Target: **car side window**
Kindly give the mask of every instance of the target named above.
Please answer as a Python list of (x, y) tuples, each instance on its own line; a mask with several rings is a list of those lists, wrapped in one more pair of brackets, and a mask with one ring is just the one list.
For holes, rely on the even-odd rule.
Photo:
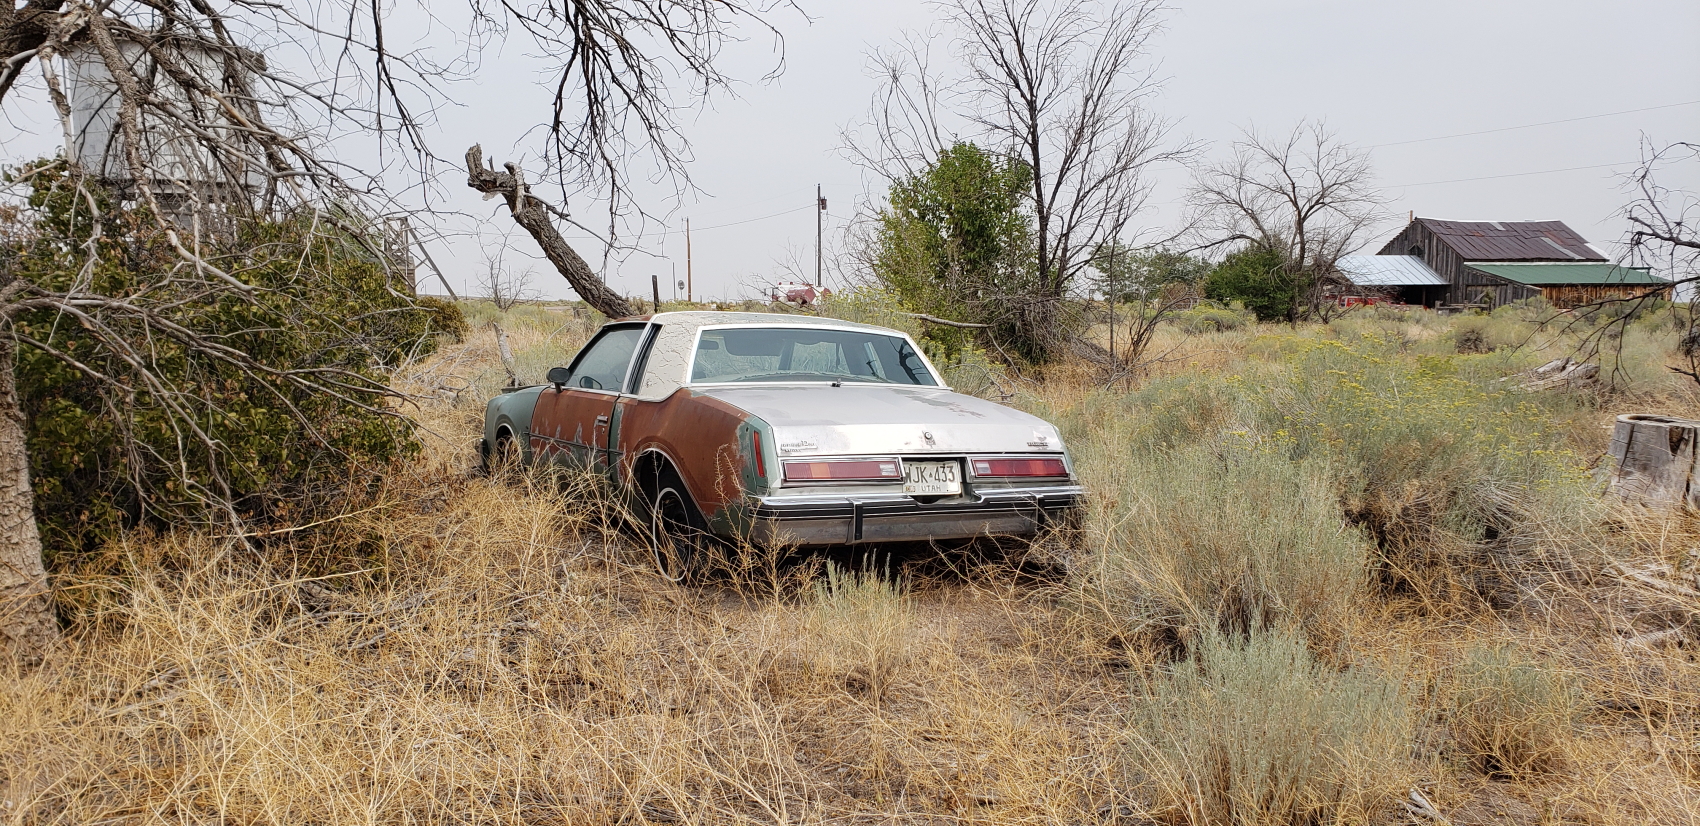
[(606, 390), (618, 393), (624, 386), (624, 380), (634, 352), (642, 337), (646, 328), (639, 326), (607, 330), (587, 346), (574, 363), (571, 376), (567, 383), (569, 387)]

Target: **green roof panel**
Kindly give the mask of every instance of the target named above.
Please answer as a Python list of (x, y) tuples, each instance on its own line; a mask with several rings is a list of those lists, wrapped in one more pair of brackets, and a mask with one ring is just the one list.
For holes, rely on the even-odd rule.
[(1645, 267), (1625, 267), (1609, 263), (1579, 262), (1506, 263), (1465, 262), (1468, 268), (1528, 286), (1589, 285), (1605, 285), (1654, 286), (1671, 283), (1654, 275)]

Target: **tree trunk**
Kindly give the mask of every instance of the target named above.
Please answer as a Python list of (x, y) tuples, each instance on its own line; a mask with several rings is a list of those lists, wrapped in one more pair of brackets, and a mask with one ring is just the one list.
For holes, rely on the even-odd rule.
[(1647, 414), (1628, 414), (1617, 417), (1609, 452), (1614, 462), (1610, 490), (1628, 502), (1659, 508), (1700, 508), (1700, 485), (1696, 484), (1697, 438), (1700, 434), (1700, 421)]
[(611, 319), (637, 315), (635, 309), (622, 297), (608, 287), (557, 231), (550, 220), (548, 205), (532, 194), (515, 164), (504, 164), (506, 171), (500, 172), (484, 165), (481, 146), (475, 145), (466, 152), (469, 187), (487, 194), (500, 194), (506, 199), (514, 220), (534, 237), (551, 263), (568, 281), (581, 298)]
[(46, 43), (57, 23), (64, 0), (30, 0), (20, 7), (11, 1), (0, 7), (0, 102), (4, 98), (31, 59), (34, 51)]
[(8, 334), (0, 336), (0, 645), (27, 660), (37, 660), (58, 639), (58, 629), (52, 610), (42, 554), (42, 548), (33, 510), (33, 499), (24, 417), (17, 399), (15, 373), (16, 342)]

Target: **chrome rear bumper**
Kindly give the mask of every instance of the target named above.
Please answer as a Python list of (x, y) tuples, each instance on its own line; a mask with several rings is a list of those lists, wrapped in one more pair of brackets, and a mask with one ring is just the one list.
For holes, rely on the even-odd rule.
[(827, 545), (905, 541), (966, 539), (983, 536), (1023, 536), (1035, 534), (1048, 524), (1064, 518), (1083, 503), (1083, 489), (1078, 486), (1050, 486), (1041, 488), (1001, 489), (986, 492), (969, 501), (919, 502), (908, 496), (890, 494), (846, 497), (757, 497), (752, 510), (754, 542), (796, 545)]

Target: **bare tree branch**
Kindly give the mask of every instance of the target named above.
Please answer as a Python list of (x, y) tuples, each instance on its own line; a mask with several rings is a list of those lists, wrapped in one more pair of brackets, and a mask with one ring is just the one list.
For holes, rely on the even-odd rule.
[[(1617, 357), (1609, 374), (1614, 387), (1626, 378), (1622, 366), (1622, 348), (1629, 323), (1671, 296), (1680, 301), (1688, 293), (1688, 308), (1671, 308), (1688, 327), (1676, 348), (1685, 365), (1666, 365), (1669, 370), (1700, 383), (1700, 319), (1692, 309), (1692, 292), (1700, 283), (1700, 193), (1672, 188), (1660, 182), (1661, 176), (1671, 174), (1671, 167), (1683, 164), (1700, 165), (1700, 143), (1680, 142), (1659, 146), (1644, 136), (1642, 140), (1642, 161), (1635, 171), (1625, 177), (1623, 186), (1633, 198), (1620, 212), (1627, 225), (1622, 242), (1625, 252), (1620, 261), (1627, 266), (1645, 266), (1669, 279), (1669, 283), (1571, 308), (1562, 316), (1563, 330), (1585, 328), (1576, 357), (1580, 362), (1609, 354)], [(1556, 314), (1548, 323), (1561, 320)]]
[(1233, 145), (1232, 159), (1198, 169), (1189, 196), (1198, 251), (1233, 243), (1251, 244), (1282, 253), (1288, 276), (1305, 285), (1298, 298), (1315, 314), (1324, 296), (1318, 288), (1337, 275), (1337, 260), (1361, 246), (1365, 237), (1383, 217), (1384, 198), (1374, 186), (1368, 155), (1343, 143), (1323, 123), (1300, 123), (1285, 135), (1265, 135), (1249, 129)]

